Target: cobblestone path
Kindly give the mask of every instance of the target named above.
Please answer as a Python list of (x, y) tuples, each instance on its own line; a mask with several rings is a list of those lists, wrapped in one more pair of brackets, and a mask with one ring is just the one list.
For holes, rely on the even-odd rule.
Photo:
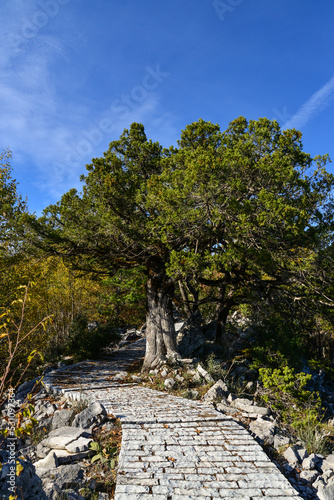
[(246, 500), (259, 500), (265, 498), (272, 500), (295, 500), (301, 498), (248, 432), (232, 418), (216, 411), (210, 406), (146, 388), (137, 384), (124, 384), (113, 381), (112, 377), (143, 356), (145, 343), (141, 340), (121, 350), (108, 361), (78, 363), (47, 376), (46, 384), (56, 391), (62, 391), (68, 398), (75, 399), (83, 398), (91, 402), (100, 401), (108, 411), (121, 419), (122, 427), (122, 442), (115, 496), (115, 500), (207, 500), (219, 498)]

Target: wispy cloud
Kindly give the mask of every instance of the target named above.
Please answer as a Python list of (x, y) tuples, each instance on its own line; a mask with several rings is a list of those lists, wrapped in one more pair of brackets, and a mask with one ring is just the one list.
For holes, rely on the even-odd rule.
[(329, 103), (330, 98), (333, 96), (334, 90), (334, 75), (330, 80), (311, 96), (300, 108), (283, 126), (284, 129), (294, 128), (299, 129), (304, 126), (314, 115), (318, 113), (326, 107)]
[[(65, 96), (59, 77), (59, 68), (64, 61), (72, 60), (77, 48), (82, 52), (82, 45), (78, 44), (80, 33), (52, 29), (53, 16), (49, 16), (50, 29), (41, 29), (26, 33), (35, 35), (24, 37), (25, 29), (29, 22), (40, 23), (47, 18), (37, 14), (47, 2), (37, 2), (33, 0), (28, 4), (22, 0), (5, 0), (1, 8), (6, 20), (6, 35), (0, 48), (0, 132), (2, 147), (10, 146), (14, 154), (13, 167), (20, 172), (18, 177), (25, 177), (27, 183), (35, 187), (43, 199), (44, 206), (57, 200), (64, 192), (73, 187), (79, 187), (79, 175), (93, 156), (100, 156), (111, 140), (117, 138), (124, 129), (133, 121), (151, 123), (159, 117), (160, 102), (158, 86), (169, 76), (159, 65), (144, 67), (138, 82), (134, 81), (132, 87), (124, 88), (124, 93), (113, 95), (111, 90), (110, 100), (103, 109), (97, 99), (82, 95), (73, 96), (73, 92)], [(171, 118), (156, 122), (157, 130), (166, 131), (166, 123), (171, 127)], [(68, 15), (65, 11), (67, 1), (59, 1), (57, 16)]]

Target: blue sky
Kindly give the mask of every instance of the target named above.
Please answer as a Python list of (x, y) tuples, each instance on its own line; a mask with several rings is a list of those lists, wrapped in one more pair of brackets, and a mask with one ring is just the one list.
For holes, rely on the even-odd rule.
[[(80, 188), (79, 176), (93, 157), (101, 156), (111, 141), (116, 139), (134, 121), (144, 123), (148, 137), (158, 141), (164, 146), (175, 144), (184, 126), (200, 118), (220, 124), (222, 131), (239, 115), (253, 120), (264, 116), (277, 119), (283, 128), (294, 126), (303, 132), (304, 149), (313, 155), (328, 153), (334, 159), (333, 133), (334, 95), (333, 35), (334, 1), (326, 0), (318, 3), (308, 0), (167, 0), (163, 2), (150, 0), (1, 0), (0, 11), (2, 26), (0, 46), (0, 148), (9, 147), (13, 153), (12, 167), (21, 194), (28, 197), (29, 210), (39, 212), (72, 187)], [(327, 167), (334, 173), (334, 163)]]

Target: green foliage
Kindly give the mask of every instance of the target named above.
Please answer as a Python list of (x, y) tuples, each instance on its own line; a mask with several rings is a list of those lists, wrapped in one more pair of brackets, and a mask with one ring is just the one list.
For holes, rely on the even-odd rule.
[(42, 349), (46, 342), (46, 329), (51, 317), (46, 317), (33, 326), (29, 319), (29, 314), (26, 318), (26, 311), (29, 305), (30, 296), (29, 291), (29, 285), (20, 287), (22, 297), (12, 302), (10, 309), (2, 308), (0, 331), (0, 360), (3, 370), (0, 375), (0, 403), (5, 392), (10, 386), (17, 387), (23, 378), (34, 358), (38, 356), (43, 360)]
[[(128, 321), (133, 311), (135, 319), (143, 317), (143, 310), (139, 305), (147, 281), (148, 331), (154, 322), (154, 332), (148, 336), (152, 352), (144, 369), (149, 369), (163, 354), (154, 352), (155, 346), (162, 345), (173, 335), (162, 335), (169, 315), (176, 282), (191, 284), (188, 291), (194, 298), (187, 302), (213, 315), (209, 302), (214, 303), (218, 324), (217, 332), (223, 337), (226, 319), (230, 310), (242, 304), (255, 304), (261, 310), (261, 303), (276, 306), (275, 299), (289, 298), (294, 303), (302, 302), (305, 308), (316, 309), (330, 316), (332, 285), (329, 284), (333, 259), (320, 257), (318, 252), (331, 244), (333, 233), (333, 203), (331, 196), (334, 185), (334, 176), (326, 171), (327, 156), (313, 158), (303, 150), (300, 132), (294, 129), (282, 131), (277, 122), (262, 118), (248, 121), (240, 116), (222, 133), (218, 125), (200, 120), (187, 126), (182, 132), (178, 146), (167, 149), (147, 139), (143, 125), (135, 123), (111, 144), (101, 158), (93, 158), (82, 181), (82, 192), (73, 189), (63, 195), (58, 203), (47, 208), (39, 219), (22, 211), (10, 218), (22, 239), (52, 255), (61, 255), (72, 269), (95, 276), (107, 276), (112, 289), (107, 294), (114, 305), (104, 309), (112, 320)], [(284, 324), (283, 315), (272, 333), (279, 336), (279, 346), (272, 345), (270, 349), (288, 360), (289, 352), (296, 352), (303, 341), (297, 321), (289, 331)], [(174, 346), (166, 345), (166, 350), (173, 351)], [(3, 185), (12, 185), (8, 179)]]
[(311, 375), (302, 372), (296, 373), (294, 369), (288, 366), (284, 366), (278, 369), (264, 368), (259, 368), (259, 378), (263, 385), (264, 389), (264, 393), (261, 397), (271, 408), (274, 412), (278, 413), (283, 422), (290, 425), (295, 429), (301, 429), (305, 425), (310, 423), (317, 424), (322, 413), (321, 401), (318, 393), (307, 390), (307, 384), (311, 379)]
[(89, 449), (97, 453), (91, 458), (91, 463), (98, 461), (102, 463), (107, 463), (111, 469), (114, 469), (116, 465), (118, 448), (109, 444), (104, 447), (102, 447), (100, 443), (96, 442), (91, 442)]
[(69, 331), (69, 341), (67, 345), (67, 353), (73, 355), (75, 361), (79, 361), (88, 358), (98, 358), (103, 348), (116, 343), (119, 339), (119, 335), (113, 327), (109, 326), (99, 326), (89, 330), (87, 317), (81, 314), (79, 314), (73, 321)]
[(146, 282), (146, 278), (143, 267), (131, 269), (122, 269), (113, 277), (104, 278), (101, 283), (103, 287), (101, 291), (99, 309), (99, 314), (106, 320), (120, 326), (135, 325), (139, 325), (145, 323), (145, 318), (146, 310), (145, 306), (146, 302), (146, 292), (145, 288)]
[(313, 453), (323, 455), (327, 455), (330, 451), (330, 447), (328, 437), (331, 433), (328, 429), (327, 426), (320, 421), (316, 421), (312, 418), (304, 418), (300, 424), (301, 425), (296, 425), (296, 436), (299, 441), (305, 446), (309, 455)]

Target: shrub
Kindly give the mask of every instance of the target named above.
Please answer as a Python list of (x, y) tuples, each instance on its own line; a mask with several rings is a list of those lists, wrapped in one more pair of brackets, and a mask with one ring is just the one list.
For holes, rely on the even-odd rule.
[(301, 430), (310, 425), (317, 426), (320, 422), (322, 415), (321, 401), (318, 393), (309, 391), (306, 387), (311, 378), (311, 374), (306, 374), (302, 372), (296, 374), (294, 369), (288, 366), (284, 366), (278, 369), (264, 368), (259, 368), (259, 378), (263, 385), (264, 390), (261, 396), (264, 400), (286, 425), (290, 425), (295, 430)]
[(88, 358), (98, 358), (103, 348), (116, 343), (119, 339), (119, 335), (113, 327), (109, 325), (103, 326), (98, 326), (92, 329), (88, 329), (88, 321), (86, 316), (82, 314), (78, 314), (74, 319), (70, 327), (69, 334), (69, 341), (66, 348), (67, 354), (72, 355), (75, 361), (79, 361)]
[(5, 391), (10, 387), (15, 388), (22, 381), (34, 358), (38, 355), (43, 361), (42, 351), (46, 342), (46, 325), (50, 321), (50, 317), (45, 318), (33, 326), (30, 321), (26, 319), (26, 308), (29, 303), (29, 288), (33, 285), (29, 284), (18, 288), (23, 289), (23, 297), (13, 301), (10, 308), (1, 308), (0, 341), (0, 361), (4, 370), (0, 375), (0, 403), (2, 403)]

